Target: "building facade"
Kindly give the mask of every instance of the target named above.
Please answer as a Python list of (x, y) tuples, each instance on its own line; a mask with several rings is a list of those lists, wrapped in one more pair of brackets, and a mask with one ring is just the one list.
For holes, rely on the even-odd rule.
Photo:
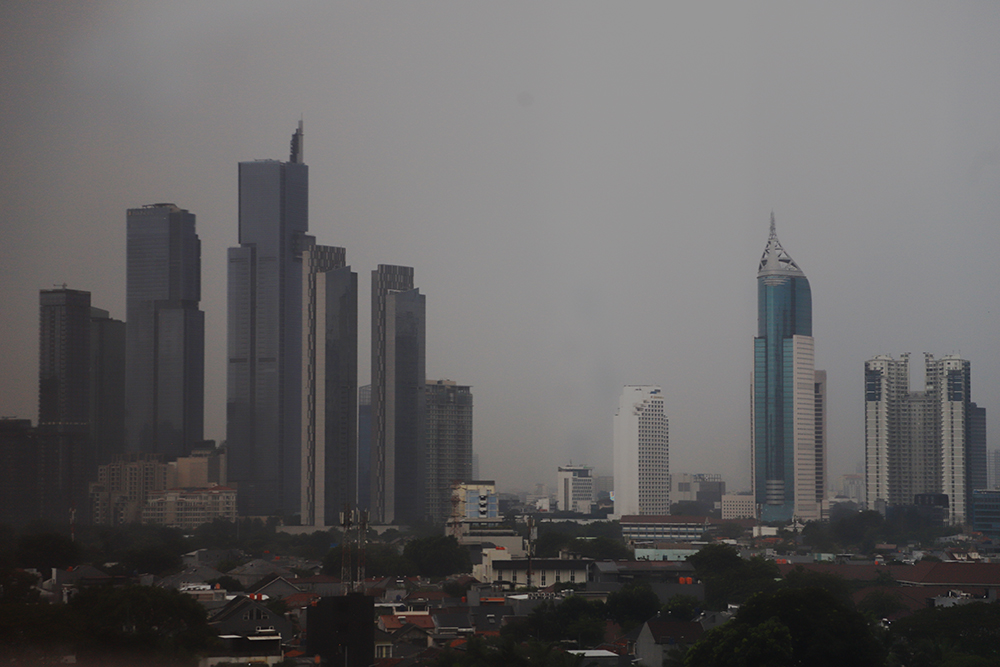
[(458, 480), (472, 479), (473, 421), (473, 397), (469, 386), (460, 385), (450, 380), (427, 381), (425, 397), (426, 417), (425, 427), (426, 441), (426, 514), (434, 522), (443, 524), (452, 513), (451, 501), (453, 484)]
[(888, 355), (878, 355), (865, 363), (865, 423), (866, 497), (870, 508), (914, 505), (916, 495), (943, 494), (948, 497), (948, 522), (958, 524), (969, 522), (973, 491), (986, 488), (986, 409), (977, 407), (970, 399), (971, 377), (969, 362), (952, 354), (938, 359), (925, 353), (925, 385), (923, 391), (911, 391), (909, 384), (909, 354), (902, 354), (898, 360)]
[(665, 415), (663, 395), (659, 386), (625, 386), (621, 395), (619, 406), (614, 419), (614, 512), (616, 516), (631, 515), (664, 515), (669, 513), (669, 444), (668, 421)]
[(752, 401), (752, 482), (755, 498), (764, 520), (821, 519), (825, 494), (826, 381), (824, 373), (814, 371), (814, 341), (812, 336), (811, 293), (809, 280), (779, 243), (772, 214), (770, 233), (758, 270), (758, 331), (754, 341), (754, 367)]
[(91, 320), (90, 292), (64, 288), (40, 291), (39, 389), (36, 478), (38, 516), (63, 526), (76, 519), (76, 512), (86, 508), (87, 483), (95, 467), (93, 444), (90, 434), (91, 385), (90, 348)]
[(300, 485), (302, 357), (302, 254), (308, 243), (308, 169), (303, 156), (303, 132), (301, 122), (293, 137), (289, 161), (263, 160), (239, 163), (239, 246), (228, 250), (228, 335), (227, 440), (231, 482), (238, 486), (241, 515), (290, 515), (298, 512), (301, 505)]
[(593, 511), (595, 500), (595, 479), (592, 467), (579, 465), (558, 466), (557, 473), (556, 498), (556, 510), (589, 514)]
[(353, 508), (357, 498), (357, 341), (358, 276), (346, 264), (346, 251), (342, 248), (314, 245), (303, 252), (302, 387), (301, 521), (303, 525), (323, 526), (339, 524), (339, 513), (347, 503)]
[(90, 428), (96, 465), (104, 464), (126, 452), (125, 425), (126, 383), (126, 322), (112, 318), (108, 311), (92, 307), (90, 323), (90, 369), (91, 373), (90, 410)]
[(371, 415), (371, 484), (370, 515), (373, 523), (403, 523), (426, 520), (425, 437), (425, 298), (413, 285), (413, 268), (380, 264), (372, 274)]
[(204, 313), (200, 310), (201, 248), (193, 214), (170, 203), (160, 203), (127, 210), (126, 345), (126, 435), (130, 450), (142, 453), (157, 453), (169, 458), (185, 455), (202, 441), (204, 414)]

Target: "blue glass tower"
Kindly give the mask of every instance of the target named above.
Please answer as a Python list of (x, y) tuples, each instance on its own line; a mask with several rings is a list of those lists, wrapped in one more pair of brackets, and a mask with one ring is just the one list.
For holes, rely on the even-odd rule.
[(760, 262), (758, 274), (758, 331), (754, 341), (753, 420), (753, 451), (752, 474), (755, 497), (763, 520), (787, 520), (793, 517), (818, 518), (823, 495), (824, 441), (825, 383), (820, 383), (814, 370), (810, 286), (806, 276), (782, 247), (776, 235), (774, 219), (772, 214), (769, 239)]

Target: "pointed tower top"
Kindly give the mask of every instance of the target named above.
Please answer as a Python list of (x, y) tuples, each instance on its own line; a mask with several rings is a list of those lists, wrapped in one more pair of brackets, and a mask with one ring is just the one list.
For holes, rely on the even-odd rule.
[(291, 139), (290, 155), (289, 162), (300, 164), (304, 163), (304, 150), (303, 139), (304, 135), (303, 128), (303, 121), (300, 117), (297, 128)]
[(774, 213), (772, 211), (771, 216), (769, 238), (759, 265), (758, 277), (771, 275), (778, 276), (804, 276), (804, 274), (794, 261), (782, 247), (777, 237)]

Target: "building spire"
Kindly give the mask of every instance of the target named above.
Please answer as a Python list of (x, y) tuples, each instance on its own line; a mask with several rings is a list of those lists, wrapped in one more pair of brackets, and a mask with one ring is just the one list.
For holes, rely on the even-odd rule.
[(775, 217), (772, 210), (770, 224), (769, 238), (760, 262), (758, 276), (770, 275), (803, 276), (805, 275), (794, 261), (782, 247), (776, 233)]

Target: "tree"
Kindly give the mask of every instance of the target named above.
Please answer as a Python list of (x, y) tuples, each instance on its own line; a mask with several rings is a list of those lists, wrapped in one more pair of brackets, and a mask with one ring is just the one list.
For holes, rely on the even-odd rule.
[(16, 553), (16, 559), (19, 566), (23, 568), (36, 568), (42, 570), (57, 568), (63, 569), (81, 562), (81, 553), (79, 545), (64, 535), (52, 532), (43, 532), (31, 534), (22, 535), (18, 541)]
[(865, 595), (865, 597), (857, 604), (857, 609), (870, 620), (875, 621), (885, 618), (893, 614), (906, 608), (906, 606), (902, 601), (899, 594), (882, 589), (874, 589)]
[(526, 619), (509, 623), (501, 629), (501, 636), (516, 643), (526, 642), (532, 639), (543, 642), (556, 642), (564, 640), (573, 640), (578, 642), (580, 646), (594, 646), (603, 639), (604, 626), (602, 610), (600, 603), (591, 602), (579, 596), (571, 595), (559, 603), (546, 602), (533, 609)]
[(471, 572), (472, 567), (468, 549), (460, 544), (454, 536), (435, 535), (433, 536), (414, 539), (407, 543), (403, 552), (403, 557), (415, 565), (417, 573), (423, 576), (431, 576), (435, 577), (446, 576), (451, 574)]
[(890, 634), (899, 641), (893, 646), (893, 653), (907, 664), (943, 664), (948, 659), (958, 660), (960, 656), (973, 656), (990, 659), (995, 664), (1000, 661), (1000, 604), (994, 603), (975, 602), (947, 608), (934, 608), (924, 609), (892, 623)]
[(746, 560), (742, 559), (736, 549), (728, 545), (715, 543), (705, 546), (697, 553), (689, 557), (688, 561), (694, 566), (699, 577), (705, 583), (706, 595), (706, 607), (714, 609), (723, 609), (729, 602), (740, 603), (754, 594), (772, 587), (780, 572), (774, 563), (757, 557)]
[(80, 651), (84, 656), (105, 660), (110, 656), (131, 656), (138, 660), (144, 657), (157, 657), (181, 660), (188, 658), (211, 643), (214, 633), (208, 625), (205, 610), (194, 598), (174, 590), (148, 586), (129, 586), (125, 587), (97, 587), (83, 590), (71, 600), (70, 607), (78, 617), (82, 627)]
[[(403, 576), (412, 576), (417, 574), (417, 568), (414, 563), (400, 554), (394, 546), (388, 544), (373, 542), (366, 545), (366, 575), (376, 577)], [(339, 545), (329, 551), (323, 560), (323, 573), (328, 575), (339, 576), (341, 572), (343, 545)], [(352, 550), (351, 557), (356, 559), (356, 553)]]
[(605, 603), (604, 610), (605, 616), (619, 624), (625, 632), (645, 622), (660, 610), (661, 605), (658, 597), (646, 583), (626, 584), (619, 590), (609, 594)]
[(759, 593), (748, 600), (730, 622), (707, 633), (689, 651), (685, 664), (694, 667), (729, 667), (759, 665), (808, 665), (816, 667), (851, 665), (855, 667), (875, 667), (882, 664), (884, 652), (864, 617), (854, 609), (822, 588), (798, 588)]
[(701, 607), (701, 601), (697, 598), (693, 596), (684, 594), (677, 594), (670, 598), (663, 607), (663, 613), (672, 620), (684, 622), (690, 621), (697, 617)]

